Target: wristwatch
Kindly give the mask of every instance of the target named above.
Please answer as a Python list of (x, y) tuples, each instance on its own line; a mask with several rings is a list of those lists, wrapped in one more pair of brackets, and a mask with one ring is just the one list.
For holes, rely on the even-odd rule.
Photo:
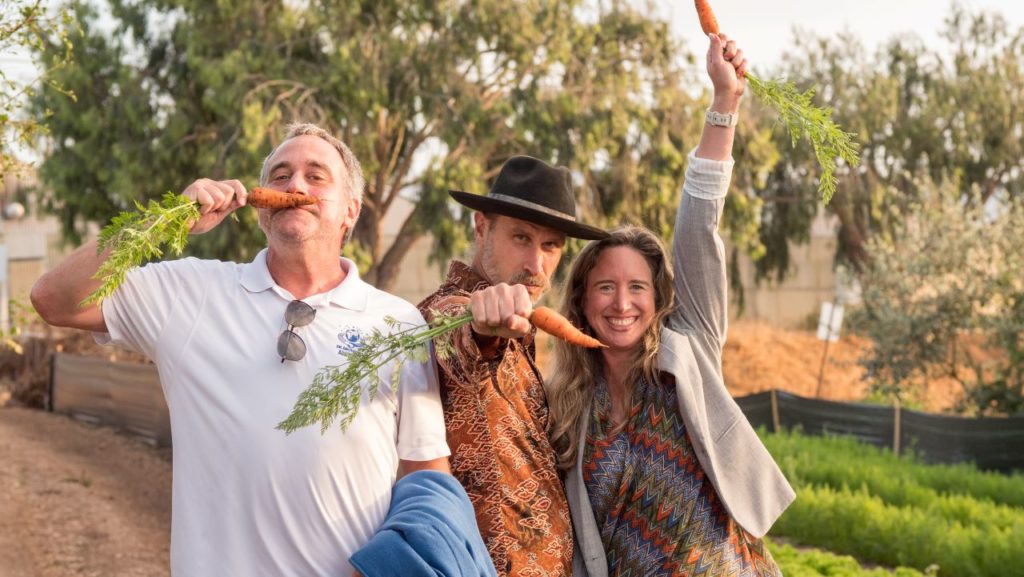
[(738, 122), (738, 113), (722, 113), (707, 109), (705, 116), (706, 122), (714, 126), (727, 127), (735, 127)]

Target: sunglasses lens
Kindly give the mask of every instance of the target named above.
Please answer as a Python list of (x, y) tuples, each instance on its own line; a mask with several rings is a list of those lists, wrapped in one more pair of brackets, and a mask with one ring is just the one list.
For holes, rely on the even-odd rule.
[(279, 337), (277, 343), (277, 351), (279, 356), (284, 359), (291, 361), (297, 361), (302, 359), (305, 355), (307, 350), (304, 342), (301, 337), (291, 330), (285, 330)]
[(285, 321), (288, 325), (295, 326), (304, 326), (310, 324), (313, 320), (316, 314), (316, 309), (304, 302), (299, 300), (293, 300), (288, 305), (285, 312)]

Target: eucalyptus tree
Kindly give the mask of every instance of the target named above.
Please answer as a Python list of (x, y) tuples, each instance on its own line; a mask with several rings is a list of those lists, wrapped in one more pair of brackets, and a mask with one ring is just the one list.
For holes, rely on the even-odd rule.
[[(80, 96), (78, 104), (61, 103), (47, 90), (36, 100), (36, 110), (54, 109), (52, 147), (41, 171), (72, 240), (81, 233), (83, 221), (104, 222), (136, 201), (180, 189), (193, 177), (238, 178), (251, 185), (262, 159), (290, 121), (302, 119), (325, 125), (353, 146), (368, 175), (363, 212), (352, 245), (371, 282), (389, 289), (410, 246), (430, 232), (438, 260), (467, 247), (468, 219), (447, 200), (451, 188), (483, 193), (505, 158), (521, 152), (570, 166), (579, 177), (580, 204), (587, 219), (612, 225), (625, 221), (646, 223), (667, 236), (688, 150), (696, 144), (708, 98), (693, 58), (672, 39), (667, 23), (649, 15), (650, 8), (623, 1), (595, 3), (576, 0), (314, 1), (248, 0), (209, 3), (196, 0), (109, 0), (109, 19), (100, 19), (88, 3), (72, 4), (81, 26), (79, 62), (56, 75)], [(242, 214), (241, 222), (195, 240), (193, 252), (245, 259), (261, 246), (252, 215)], [(401, 219), (394, 242), (384, 243), (382, 225), (402, 195), (412, 202), (412, 211)], [(737, 209), (737, 239), (752, 232), (740, 222), (757, 214)]]
[[(832, 39), (798, 36), (782, 72), (804, 85), (818, 84), (821, 100), (834, 108), (837, 121), (848, 130), (857, 133), (861, 148), (861, 165), (841, 176), (838, 191), (828, 209), (839, 221), (838, 256), (862, 272), (869, 258), (865, 246), (872, 235), (891, 235), (909, 207), (932, 183), (953, 180), (961, 184), (969, 202), (1001, 202), (1024, 195), (1024, 28), (1013, 30), (999, 14), (970, 13), (954, 5), (942, 33), (947, 49), (927, 48), (915, 37), (895, 37), (871, 57), (856, 38), (847, 36)], [(758, 263), (762, 274), (784, 271), (788, 266), (787, 242), (804, 239), (815, 214), (813, 160), (803, 148), (787, 149), (784, 135), (775, 131), (781, 158), (758, 195), (764, 201), (759, 235), (768, 255)]]
[[(23, 108), (26, 103), (37, 91), (39, 78), (28, 72), (21, 77), (13, 72), (14, 67), (9, 65), (43, 45), (48, 39), (53, 42), (50, 63), (51, 70), (66, 64), (72, 59), (72, 48), (66, 37), (66, 32), (71, 23), (67, 13), (60, 11), (49, 11), (47, 4), (42, 0), (6, 0), (0, 8), (0, 63), (4, 63), (4, 68), (0, 68), (0, 178), (9, 173), (19, 173), (21, 166), (15, 154), (16, 148), (30, 148), (45, 131), (47, 118), (46, 111), (36, 117), (25, 114)], [(54, 82), (49, 88), (67, 98), (74, 98), (73, 94)]]

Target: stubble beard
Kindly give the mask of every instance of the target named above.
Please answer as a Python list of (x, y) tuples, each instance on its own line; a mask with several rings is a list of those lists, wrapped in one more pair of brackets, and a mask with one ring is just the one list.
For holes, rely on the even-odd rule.
[(480, 250), (480, 262), (485, 276), (492, 284), (505, 283), (511, 285), (520, 284), (524, 285), (529, 289), (537, 287), (541, 290), (534, 292), (530, 292), (532, 302), (536, 303), (550, 288), (550, 280), (543, 275), (532, 275), (523, 270), (514, 274), (509, 278), (503, 278), (497, 265), (497, 259), (494, 253), (494, 245), (493, 236), (488, 232), (484, 245)]

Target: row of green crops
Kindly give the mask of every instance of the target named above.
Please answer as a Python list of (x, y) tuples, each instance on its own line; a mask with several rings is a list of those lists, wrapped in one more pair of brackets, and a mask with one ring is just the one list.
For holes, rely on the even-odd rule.
[(897, 458), (885, 451), (846, 438), (810, 437), (786, 433), (765, 436), (765, 442), (796, 489), (799, 497), (775, 525), (771, 534), (788, 537), (798, 542), (853, 556), (860, 560), (891, 566), (909, 566), (922, 570), (936, 564), (940, 575), (961, 577), (1008, 575), (1024, 566), (1024, 476), (982, 472), (968, 465), (948, 466), (925, 465), (911, 458)]
[(761, 434), (769, 450), (783, 468), (790, 481), (795, 484), (823, 484), (835, 487), (869, 485), (875, 494), (885, 491), (894, 496), (898, 492), (905, 492), (906, 504), (913, 504), (916, 498), (925, 503), (937, 493), (945, 495), (962, 495), (971, 498), (1014, 507), (1024, 507), (1024, 474), (1007, 475), (979, 470), (971, 464), (945, 465), (924, 465), (910, 456), (898, 457), (890, 452), (848, 437), (811, 437), (795, 433)]
[(819, 550), (799, 551), (794, 547), (789, 545), (779, 545), (769, 542), (769, 547), (775, 560), (779, 565), (785, 577), (925, 577), (925, 574), (911, 568), (899, 567), (892, 571), (881, 568), (865, 569), (851, 556), (842, 556)]

